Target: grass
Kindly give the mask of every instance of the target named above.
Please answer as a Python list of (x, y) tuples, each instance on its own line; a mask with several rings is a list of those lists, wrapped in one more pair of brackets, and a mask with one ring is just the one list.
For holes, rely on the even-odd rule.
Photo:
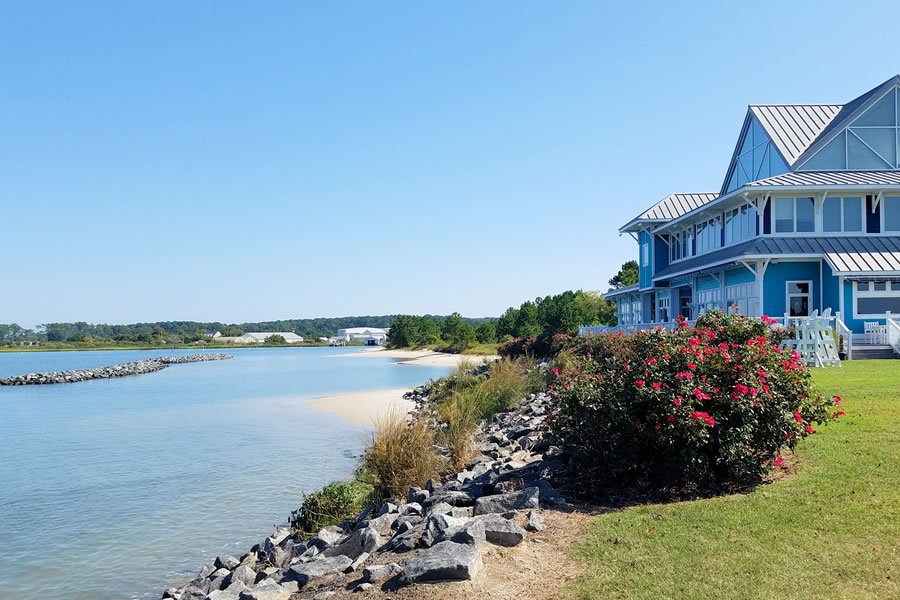
[(465, 355), (494, 356), (498, 354), (499, 343), (477, 343), (463, 351), (464, 356)]
[(393, 411), (376, 419), (373, 440), (366, 450), (363, 461), (363, 470), (372, 480), (374, 487), (374, 498), (376, 505), (383, 500), (405, 498), (409, 486), (423, 487), (428, 479), (435, 478), (445, 466), (445, 462), (434, 448), (434, 431), (423, 418), (409, 425), (405, 412)]
[(746, 494), (661, 505), (644, 505), (602, 515), (593, 522), (573, 554), (586, 573), (564, 591), (567, 598), (685, 599), (900, 598), (900, 395), (896, 392), (900, 376), (900, 360), (845, 362), (843, 368), (818, 369), (813, 376), (823, 395), (842, 394), (847, 415), (843, 420), (819, 428), (819, 433), (800, 443), (796, 455), (787, 459), (794, 473)]

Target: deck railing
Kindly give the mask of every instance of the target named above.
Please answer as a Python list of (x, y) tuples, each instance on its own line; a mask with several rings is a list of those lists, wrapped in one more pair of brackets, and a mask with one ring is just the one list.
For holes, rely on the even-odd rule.
[(888, 344), (893, 348), (894, 352), (900, 354), (900, 325), (893, 318), (886, 318)]

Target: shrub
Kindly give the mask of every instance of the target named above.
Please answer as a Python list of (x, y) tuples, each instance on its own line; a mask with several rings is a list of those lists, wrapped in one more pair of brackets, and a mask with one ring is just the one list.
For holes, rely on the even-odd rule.
[(455, 393), (450, 399), (438, 405), (438, 412), (443, 424), (438, 434), (438, 441), (450, 451), (451, 467), (456, 470), (460, 470), (475, 454), (475, 440), (474, 436), (482, 416), (480, 393), (476, 387), (464, 391)]
[(395, 411), (376, 420), (373, 440), (366, 450), (363, 462), (364, 469), (371, 475), (374, 485), (374, 497), (376, 502), (403, 497), (410, 486), (424, 486), (427, 480), (436, 476), (444, 466), (444, 460), (437, 452), (434, 446), (434, 431), (423, 418), (408, 424), (405, 413)]
[(597, 486), (645, 485), (696, 488), (757, 481), (764, 476), (782, 451), (793, 448), (798, 440), (814, 432), (814, 424), (827, 420), (829, 404), (810, 390), (810, 374), (796, 353), (780, 348), (770, 329), (757, 319), (714, 313), (702, 318), (695, 329), (682, 323), (672, 332), (657, 330), (628, 335), (614, 334), (581, 337), (575, 340), (564, 369), (555, 368), (551, 391), (559, 406), (552, 426), (561, 443), (570, 451), (587, 479)]
[(577, 337), (567, 333), (554, 333), (537, 336), (526, 337), (510, 340), (499, 346), (498, 352), (502, 357), (512, 359), (535, 357), (545, 358), (554, 356), (565, 348), (570, 347)]
[(453, 373), (433, 382), (431, 396), (437, 402), (449, 400), (456, 393), (478, 385), (485, 378), (481, 375), (475, 374), (475, 365), (471, 360), (465, 359), (458, 364), (457, 368)]
[(373, 490), (371, 485), (358, 481), (338, 481), (326, 485), (319, 491), (304, 495), (301, 507), (291, 513), (290, 522), (292, 528), (304, 536), (309, 536), (314, 534), (324, 527), (337, 524), (360, 513), (370, 501)]

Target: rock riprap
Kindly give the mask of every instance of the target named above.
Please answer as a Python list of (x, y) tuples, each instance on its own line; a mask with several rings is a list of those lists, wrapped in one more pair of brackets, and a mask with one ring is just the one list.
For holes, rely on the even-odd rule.
[(183, 356), (172, 356), (147, 359), (105, 367), (78, 370), (32, 373), (15, 376), (0, 380), (0, 386), (41, 385), (72, 383), (101, 379), (106, 379), (146, 374), (159, 371), (173, 364), (181, 364), (224, 360), (231, 359), (232, 355), (220, 354), (199, 354)]
[[(338, 526), (328, 526), (307, 539), (282, 527), (242, 557), (222, 556), (201, 570), (196, 578), (182, 587), (168, 589), (163, 597), (181, 600), (232, 598), (237, 600), (322, 599), (367, 591), (378, 585), (385, 590), (407, 585), (474, 579), (482, 569), (485, 545), (510, 548), (525, 543), (530, 533), (544, 530), (543, 509), (568, 510), (572, 508), (551, 485), (550, 478), (562, 468), (561, 451), (551, 443), (545, 420), (552, 412), (547, 394), (532, 394), (513, 410), (498, 415), (477, 433), (479, 455), (460, 472), (439, 481), (429, 481), (423, 489), (411, 488), (405, 498), (373, 506)], [(427, 386), (411, 392), (419, 416), (436, 419)]]

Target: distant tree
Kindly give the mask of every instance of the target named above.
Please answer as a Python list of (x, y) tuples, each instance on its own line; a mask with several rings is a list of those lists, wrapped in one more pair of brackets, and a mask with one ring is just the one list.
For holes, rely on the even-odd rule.
[(615, 303), (606, 300), (598, 292), (579, 292), (576, 296), (574, 303), (580, 324), (585, 325), (615, 325), (617, 322), (616, 307)]
[(495, 343), (497, 340), (497, 320), (491, 319), (487, 319), (479, 325), (476, 331), (476, 338), (479, 343)]
[(619, 289), (633, 285), (638, 283), (639, 279), (639, 267), (636, 260), (630, 260), (623, 264), (617, 274), (609, 280), (609, 285), (614, 289)]
[(515, 326), (515, 337), (524, 337), (535, 336), (541, 334), (543, 329), (539, 321), (537, 307), (534, 302), (526, 301), (520, 307), (518, 311)]
[(505, 339), (516, 337), (516, 323), (518, 319), (518, 310), (514, 307), (509, 307), (497, 321), (496, 326), (496, 335), (498, 340), (507, 340)]
[(396, 348), (410, 347), (415, 348), (437, 344), (441, 342), (441, 329), (437, 322), (430, 318), (422, 316), (402, 315), (393, 320), (387, 339), (387, 345)]
[(223, 337), (239, 337), (244, 335), (245, 331), (241, 328), (237, 326), (225, 326), (219, 329), (219, 331)]
[(444, 319), (441, 325), (441, 336), (443, 340), (448, 346), (449, 349), (455, 352), (462, 352), (474, 344), (476, 337), (476, 330), (472, 325), (464, 321), (458, 312), (455, 312)]
[(267, 336), (264, 341), (268, 344), (275, 345), (284, 345), (287, 343), (285, 338), (281, 335), (277, 334), (272, 334), (274, 335)]

